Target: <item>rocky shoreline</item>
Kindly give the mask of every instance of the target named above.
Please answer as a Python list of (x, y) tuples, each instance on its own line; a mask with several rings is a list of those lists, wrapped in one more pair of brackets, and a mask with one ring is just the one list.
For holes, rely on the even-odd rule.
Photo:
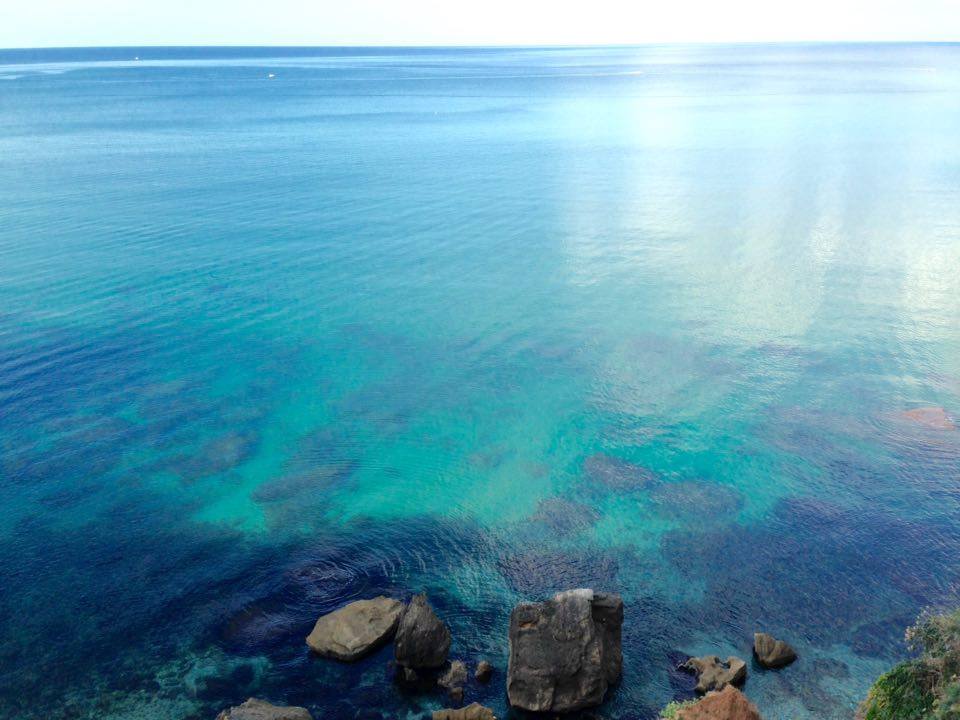
[[(541, 602), (521, 603), (512, 610), (508, 630), (509, 658), (504, 685), (511, 710), (555, 716), (599, 707), (622, 676), (622, 648), (623, 602), (620, 595), (586, 589), (572, 589)], [(414, 595), (407, 604), (385, 596), (354, 601), (319, 618), (305, 641), (314, 654), (341, 662), (354, 662), (393, 641), (394, 659), (390, 662), (396, 683), (415, 692), (444, 692), (452, 706), (432, 712), (432, 720), (496, 720), (493, 710), (473, 701), (466, 705), (466, 687), (471, 665), (477, 682), (488, 683), (496, 670), (485, 660), (449, 659), (452, 636), (447, 624), (436, 614), (425, 593)], [(761, 720), (761, 715), (739, 689), (747, 679), (746, 661), (737, 657), (710, 656), (688, 658), (676, 668), (697, 676), (695, 691), (701, 699), (669, 704), (660, 716), (666, 720)], [(217, 720), (314, 720), (306, 708), (275, 705), (253, 698), (221, 712)], [(762, 668), (782, 669), (797, 660), (797, 654), (789, 644), (760, 631), (754, 634), (752, 653)]]

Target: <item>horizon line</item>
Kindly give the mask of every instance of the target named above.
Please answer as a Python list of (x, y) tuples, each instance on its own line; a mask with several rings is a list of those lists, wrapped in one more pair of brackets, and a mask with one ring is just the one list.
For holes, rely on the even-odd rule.
[(960, 40), (900, 39), (835, 39), (793, 40), (694, 40), (650, 41), (631, 43), (532, 43), (528, 44), (488, 43), (444, 44), (395, 43), (391, 44), (352, 44), (348, 43), (318, 44), (281, 43), (253, 44), (220, 43), (206, 44), (115, 44), (11, 46), (0, 47), (0, 52), (16, 50), (64, 50), (144, 48), (149, 49), (182, 49), (205, 48), (240, 49), (444, 49), (556, 49), (579, 48), (622, 48), (676, 46), (736, 46), (759, 45), (960, 45)]

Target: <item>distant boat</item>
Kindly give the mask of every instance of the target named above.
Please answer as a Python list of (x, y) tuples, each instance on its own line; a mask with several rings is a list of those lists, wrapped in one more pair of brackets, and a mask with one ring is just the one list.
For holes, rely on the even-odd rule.
[(271, 73), (269, 73), (268, 76), (269, 79), (275, 78), (275, 74)]
[(140, 59), (139, 56), (135, 56), (134, 60), (137, 61), (141, 60)]

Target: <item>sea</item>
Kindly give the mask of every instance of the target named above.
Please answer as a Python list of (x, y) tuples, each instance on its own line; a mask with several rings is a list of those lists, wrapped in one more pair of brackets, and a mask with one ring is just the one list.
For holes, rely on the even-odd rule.
[[(591, 718), (653, 720), (668, 701), (693, 698), (693, 679), (675, 668), (691, 654), (747, 659), (746, 694), (768, 720), (850, 719), (876, 676), (910, 655), (903, 634), (921, 611), (960, 604), (960, 44), (761, 44), (521, 48), (120, 48), (0, 50), (0, 717), (21, 720), (207, 720), (250, 696), (305, 707), (324, 720), (415, 720), (451, 703), (442, 693), (396, 685), (390, 645), (352, 665), (311, 656), (304, 640), (318, 617), (358, 598), (424, 592), (453, 633), (451, 657), (495, 666), (490, 684), (468, 683), (465, 694), (506, 718), (507, 627), (512, 606), (580, 586), (622, 594), (624, 676)], [(791, 642), (800, 658), (786, 669), (766, 671), (749, 658), (757, 630)]]

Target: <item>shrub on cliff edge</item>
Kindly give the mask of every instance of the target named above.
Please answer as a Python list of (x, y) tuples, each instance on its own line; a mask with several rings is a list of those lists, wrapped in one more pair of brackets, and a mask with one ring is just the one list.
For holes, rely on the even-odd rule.
[(858, 713), (858, 718), (865, 720), (960, 720), (960, 609), (949, 613), (940, 614), (924, 613), (906, 633), (906, 640), (911, 649), (919, 653), (919, 657), (899, 664), (876, 680)]

